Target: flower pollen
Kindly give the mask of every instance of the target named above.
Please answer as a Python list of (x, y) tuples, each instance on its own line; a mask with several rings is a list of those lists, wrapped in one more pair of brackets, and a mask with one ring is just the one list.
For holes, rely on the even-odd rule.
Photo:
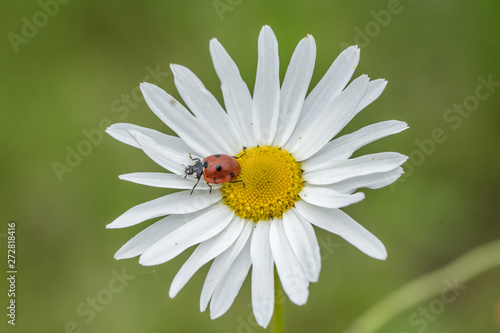
[(282, 217), (283, 213), (290, 209), (299, 198), (299, 194), (303, 187), (301, 164), (295, 161), (294, 156), (278, 147), (260, 146), (241, 151), (237, 156), (241, 169), (241, 173), (235, 180), (242, 180), (245, 185), (240, 182), (222, 184), (221, 192), (223, 197), (223, 203), (230, 207), (239, 217), (251, 220), (255, 222)]

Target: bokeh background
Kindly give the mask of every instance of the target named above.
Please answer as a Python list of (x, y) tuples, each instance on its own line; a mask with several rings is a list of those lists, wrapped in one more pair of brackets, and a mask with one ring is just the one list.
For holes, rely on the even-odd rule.
[[(287, 332), (342, 332), (368, 308), (405, 283), (441, 267), (470, 250), (500, 237), (500, 155), (498, 150), (500, 117), (500, 40), (500, 1), (490, 0), (475, 2), (462, 0), (288, 1), (241, 0), (199, 1), (38, 1), (0, 2), (1, 47), (0, 52), (0, 137), (1, 165), (0, 236), (2, 276), (6, 276), (6, 237), (8, 221), (17, 221), (17, 326), (6, 325), (7, 279), (1, 278), (1, 331), (34, 332), (265, 332), (254, 324), (251, 313), (249, 277), (231, 309), (218, 320), (210, 320), (208, 312), (199, 313), (199, 295), (208, 267), (201, 269), (173, 301), (168, 296), (168, 286), (191, 250), (166, 264), (155, 267), (141, 267), (135, 259), (115, 261), (112, 256), (121, 245), (151, 222), (125, 229), (107, 230), (104, 226), (132, 206), (163, 195), (167, 191), (119, 181), (120, 174), (161, 169), (140, 151), (113, 140), (100, 129), (110, 123), (127, 122), (172, 133), (157, 119), (137, 93), (139, 82), (151, 81), (178, 98), (168, 64), (179, 63), (193, 70), (221, 102), (220, 84), (211, 63), (208, 47), (210, 38), (218, 38), (239, 66), (243, 77), (253, 91), (257, 58), (257, 36), (263, 24), (270, 24), (278, 38), (282, 78), (296, 43), (308, 33), (314, 35), (318, 49), (312, 88), (345, 45), (359, 44), (362, 58), (355, 76), (365, 73), (372, 78), (386, 78), (389, 83), (383, 95), (349, 124), (343, 134), (375, 122), (392, 119), (407, 121), (411, 129), (363, 148), (358, 154), (397, 150), (410, 156), (405, 176), (393, 186), (376, 191), (366, 190), (366, 200), (345, 210), (384, 242), (390, 255), (385, 263), (369, 258), (338, 237), (315, 229), (322, 245), (323, 265), (319, 282), (311, 285), (308, 303), (301, 307), (285, 302)], [(500, 332), (500, 271), (497, 267), (464, 284), (468, 288), (424, 324), (411, 322), (410, 317), (422, 307), (428, 308), (432, 298), (402, 312), (381, 328), (379, 332)], [(67, 157), (77, 148), (87, 156)], [(478, 88), (489, 77), (496, 85)], [(432, 137), (437, 128), (440, 133), (438, 142)], [(465, 103), (462, 114), (455, 111)], [(126, 274), (121, 282), (114, 276)]]

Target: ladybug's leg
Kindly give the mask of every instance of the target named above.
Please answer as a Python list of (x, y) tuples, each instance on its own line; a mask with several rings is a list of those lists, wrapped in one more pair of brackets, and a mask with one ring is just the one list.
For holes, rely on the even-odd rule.
[(191, 160), (196, 161), (200, 161), (200, 162), (202, 161), (198, 158), (192, 158), (191, 154), (189, 152), (189, 156)]
[[(238, 156), (231, 156), (235, 159), (238, 159), (245, 155), (246, 153), (245, 151), (241, 156), (237, 157)], [(246, 149), (246, 148), (247, 147), (243, 148)]]
[(209, 185), (210, 191), (209, 189), (209, 194), (211, 194), (212, 190), (212, 186), (207, 182), (208, 187)]
[(200, 179), (199, 177), (196, 183), (193, 187), (190, 193), (191, 196), (195, 188), (198, 184), (200, 180)]
[(234, 181), (229, 181), (229, 183), (236, 183), (240, 182), (243, 183), (244, 187), (246, 186), (245, 182), (242, 180), (232, 180)]

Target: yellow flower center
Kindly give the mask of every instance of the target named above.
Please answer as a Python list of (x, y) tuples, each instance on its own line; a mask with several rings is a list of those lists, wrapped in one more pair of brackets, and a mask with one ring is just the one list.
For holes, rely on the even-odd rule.
[(237, 160), (241, 167), (241, 173), (235, 180), (242, 180), (245, 185), (241, 182), (223, 184), (221, 190), (224, 203), (239, 216), (257, 222), (261, 220), (268, 220), (274, 218), (281, 218), (284, 212), (290, 209), (299, 198), (299, 193), (303, 187), (301, 164), (296, 161), (290, 153), (277, 147), (264, 146), (246, 149), (237, 155)]

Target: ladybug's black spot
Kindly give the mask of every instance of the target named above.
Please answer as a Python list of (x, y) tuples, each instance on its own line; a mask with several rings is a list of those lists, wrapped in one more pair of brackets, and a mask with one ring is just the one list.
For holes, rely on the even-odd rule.
[(213, 156), (216, 158), (220, 158), (220, 155), (218, 154)]
[(203, 164), (203, 167), (206, 168), (208, 167), (208, 163), (206, 160)]
[(234, 174), (235, 175), (233, 171), (230, 173), (230, 177), (233, 178), (234, 178)]
[(215, 167), (217, 171), (221, 171), (222, 170), (222, 166), (219, 164), (220, 165), (216, 165), (216, 167)]
[(215, 177), (214, 176), (213, 181), (216, 185), (217, 181), (217, 178)]

